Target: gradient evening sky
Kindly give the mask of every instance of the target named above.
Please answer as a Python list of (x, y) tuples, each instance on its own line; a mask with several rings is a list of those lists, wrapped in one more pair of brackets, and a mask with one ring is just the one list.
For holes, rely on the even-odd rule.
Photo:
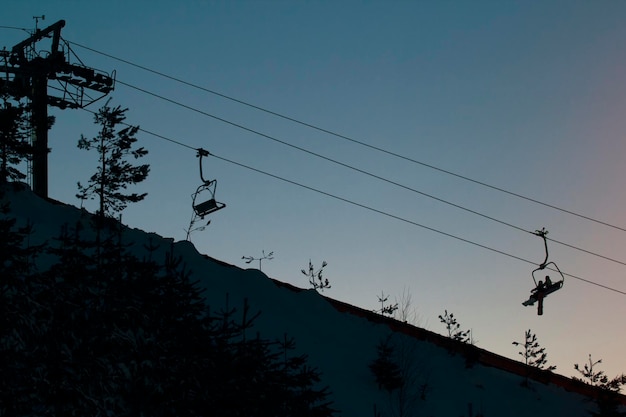
[[(182, 1), (6, 1), (0, 16), (0, 25), (33, 30), (33, 16), (46, 15), (40, 29), (64, 18), (64, 39), (425, 163), (621, 227), (626, 227), (624, 180), (626, 172), (626, 2), (554, 1), (377, 1)], [(242, 256), (258, 257), (273, 250), (275, 259), (263, 262), (263, 271), (270, 276), (306, 288), (308, 280), (299, 272), (311, 261), (317, 266), (327, 260), (326, 275), (333, 285), (325, 295), (373, 310), (382, 291), (393, 299), (408, 289), (419, 316), (418, 325), (440, 333), (446, 330), (436, 317), (446, 309), (453, 312), (482, 348), (520, 360), (512, 341), (522, 341), (525, 329), (533, 329), (559, 374), (573, 376), (573, 363), (583, 364), (591, 353), (611, 377), (626, 370), (624, 323), (626, 295), (567, 276), (564, 288), (546, 299), (544, 316), (521, 304), (531, 291), (533, 265), (391, 217), (385, 216), (211, 157), (205, 163), (206, 176), (218, 179), (217, 199), (228, 206), (213, 215), (210, 227), (191, 236), (199, 251), (246, 269)], [(158, 76), (74, 45), (73, 49), (86, 65), (116, 74), (118, 81), (111, 104), (128, 107), (128, 122), (195, 148), (202, 147), (217, 155), (539, 264), (545, 255), (541, 238), (347, 169), (199, 113), (172, 104), (123, 85), (127, 83), (289, 143), (532, 232), (546, 226), (550, 238), (623, 262), (626, 232), (586, 220), (360, 146)], [(195, 151), (140, 132), (140, 143), (150, 150), (151, 177), (140, 187), (149, 197), (124, 211), (125, 224), (180, 240), (191, 216), (191, 194), (200, 183)], [(94, 136), (97, 130), (88, 111), (50, 109), (57, 122), (50, 132), (49, 196), (78, 206), (76, 181), (86, 182), (94, 168), (95, 156), (75, 148), (80, 135)], [(625, 266), (550, 241), (550, 258), (566, 273), (626, 292)], [(1, 28), (0, 45), (9, 48), (29, 36), (24, 30)]]

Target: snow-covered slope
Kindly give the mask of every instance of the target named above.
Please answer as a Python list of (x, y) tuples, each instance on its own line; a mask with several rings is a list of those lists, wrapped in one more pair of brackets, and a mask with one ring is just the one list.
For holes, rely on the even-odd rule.
[[(465, 416), (469, 415), (500, 416), (587, 416), (594, 405), (581, 391), (575, 393), (571, 388), (580, 385), (555, 375), (551, 384), (532, 379), (528, 387), (522, 387), (524, 366), (468, 345), (460, 345), (438, 335), (378, 316), (348, 305), (325, 298), (313, 290), (300, 290), (273, 280), (254, 268), (244, 270), (199, 253), (190, 242), (178, 242), (129, 227), (122, 236), (140, 253), (149, 240), (164, 252), (173, 245), (176, 254), (181, 256), (194, 277), (206, 290), (205, 295), (211, 307), (241, 307), (246, 298), (253, 310), (262, 312), (254, 328), (266, 338), (282, 338), (284, 333), (296, 339), (296, 352), (309, 354), (309, 363), (322, 371), (323, 383), (330, 387), (335, 408), (344, 416), (355, 417), (374, 416), (374, 406), (384, 416)], [(7, 193), (11, 203), (11, 215), (23, 224), (29, 221), (36, 227), (32, 243), (51, 241), (58, 235), (63, 224), (72, 224), (89, 214), (74, 207), (41, 199), (26, 189)], [(411, 393), (404, 400), (379, 389), (368, 365), (376, 358), (378, 342), (389, 337), (396, 348), (404, 368), (409, 371)], [(549, 374), (539, 373), (539, 377), (550, 378)]]

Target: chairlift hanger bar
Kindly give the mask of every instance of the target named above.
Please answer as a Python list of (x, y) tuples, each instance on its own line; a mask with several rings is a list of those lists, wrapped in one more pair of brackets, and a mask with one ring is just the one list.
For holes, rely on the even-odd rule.
[(209, 185), (212, 181), (210, 180), (208, 181), (204, 179), (203, 173), (202, 158), (210, 155), (210, 152), (202, 148), (198, 148), (197, 151), (197, 155), (196, 155), (199, 159), (199, 164), (200, 176), (202, 181), (205, 185)]
[(537, 230), (533, 233), (542, 238), (544, 242), (545, 252), (546, 253), (545, 257), (544, 262), (539, 265), (539, 269), (544, 269), (548, 262), (548, 256), (549, 256), (548, 252), (547, 239), (546, 237), (548, 233), (544, 226), (541, 230)]

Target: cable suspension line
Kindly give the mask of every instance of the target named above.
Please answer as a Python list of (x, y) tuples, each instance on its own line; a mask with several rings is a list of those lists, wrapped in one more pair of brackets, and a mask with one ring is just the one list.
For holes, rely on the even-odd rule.
[[(433, 232), (501, 255), (534, 265), (536, 265), (536, 263), (516, 255), (452, 234), (402, 217), (346, 198), (285, 178), (218, 155), (209, 152), (209, 156), (231, 164), (299, 187), (343, 202), (408, 224), (428, 230)], [(196, 148), (182, 142), (148, 130), (139, 126), (138, 130), (155, 137), (185, 148), (196, 151), (203, 148)], [(572, 278), (619, 294), (626, 295), (626, 291), (624, 291), (571, 274), (562, 271), (562, 274)], [(87, 109), (82, 109), (90, 113), (94, 114), (96, 113)], [(123, 125), (132, 126), (128, 123), (122, 122)], [(551, 268), (544, 268), (551, 270)]]
[(456, 204), (435, 196), (415, 189), (348, 164), (293, 144), (234, 122), (222, 118), (209, 113), (157, 94), (121, 81), (118, 78), (117, 83), (128, 87), (176, 105), (238, 128), (273, 141), (332, 163), (379, 180), (413, 192), (457, 208), (496, 222), (513, 228), (523, 232), (533, 233), (522, 228), (506, 222)]
[[(450, 233), (412, 221), (402, 217), (345, 198), (290, 180), (232, 160), (212, 154), (209, 154), (215, 158), (279, 180), (335, 199), (350, 204), (403, 222), (418, 227), (458, 240), (465, 243), (469, 244), (524, 262), (535, 265), (537, 263), (495, 248), (490, 247)], [(551, 268), (545, 268), (556, 272), (560, 272), (564, 275), (626, 296), (626, 291), (622, 291), (602, 284)]]
[[(119, 84), (186, 109), (203, 115), (232, 126), (284, 145), (343, 167), (379, 180), (432, 199), (456, 208), (523, 232), (533, 234), (533, 232), (513, 224), (479, 212), (424, 192), (418, 190), (345, 163), (309, 150), (305, 148), (291, 144), (287, 142), (272, 136), (247, 127), (177, 101), (149, 91), (145, 89), (129, 84), (118, 79), (115, 81)], [(613, 262), (626, 266), (626, 262), (618, 260), (583, 249), (570, 244), (551, 239), (548, 239), (556, 243)]]
[(171, 80), (231, 101), (266, 113), (283, 119), (333, 136), (353, 143), (400, 159), (426, 167), (491, 189), (497, 191), (546, 207), (599, 224), (622, 231), (626, 231), (626, 228), (622, 227), (603, 221), (569, 210), (517, 193), (444, 169), (388, 150), (317, 126), (250, 103), (235, 98), (181, 79), (149, 68), (132, 62), (97, 50), (75, 42), (67, 42), (87, 50), (140, 69)]
[(10, 26), (0, 25), (0, 29), (6, 29), (15, 30), (24, 31), (30, 34), (32, 32), (28, 29), (19, 27)]

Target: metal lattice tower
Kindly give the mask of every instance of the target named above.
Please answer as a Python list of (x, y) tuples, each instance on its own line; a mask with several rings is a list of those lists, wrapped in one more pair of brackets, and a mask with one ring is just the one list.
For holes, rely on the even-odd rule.
[[(44, 29), (36, 29), (30, 37), (12, 47), (10, 51), (5, 49), (0, 56), (0, 90), (18, 100), (26, 98), (30, 101), (31, 127), (34, 133), (32, 163), (32, 190), (41, 197), (48, 197), (48, 135), (49, 123), (47, 109), (49, 105), (64, 109), (69, 108), (73, 109), (85, 107), (110, 93), (114, 88), (115, 81), (114, 72), (110, 75), (86, 66), (75, 55), (67, 43), (62, 42), (60, 34), (66, 23), (63, 19)], [(38, 44), (45, 40), (51, 40), (49, 49), (37, 48)], [(80, 63), (76, 64), (69, 63), (73, 56)], [(49, 91), (49, 82), (54, 82), (51, 86)]]

